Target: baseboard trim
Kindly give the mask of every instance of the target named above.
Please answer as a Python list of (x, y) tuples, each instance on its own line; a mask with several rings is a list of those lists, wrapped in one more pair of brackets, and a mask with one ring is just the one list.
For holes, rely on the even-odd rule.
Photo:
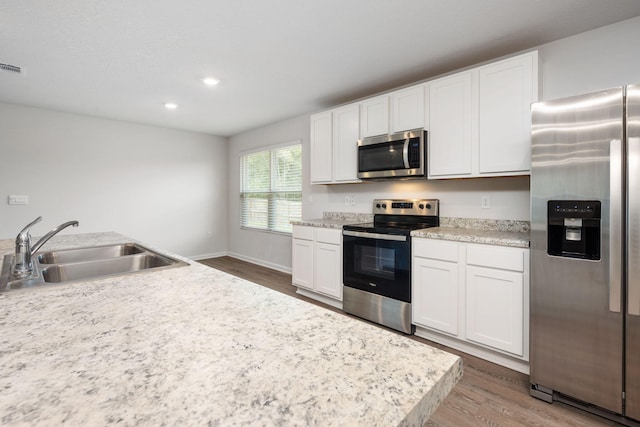
[(268, 268), (285, 273), (289, 274), (293, 273), (291, 267), (287, 267), (250, 257), (240, 254), (231, 252), (227, 252), (226, 255), (237, 259)]
[(228, 255), (227, 254), (227, 252), (217, 252), (219, 253), (214, 253), (199, 255), (187, 257), (190, 259), (195, 260), (193, 261), (198, 261), (211, 258), (216, 258), (224, 256)]

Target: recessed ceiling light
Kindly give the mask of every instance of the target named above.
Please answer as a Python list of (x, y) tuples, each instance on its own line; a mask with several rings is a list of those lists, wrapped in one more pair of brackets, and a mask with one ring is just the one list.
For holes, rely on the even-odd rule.
[(202, 80), (205, 85), (208, 86), (212, 87), (217, 85), (220, 81), (218, 79), (211, 77), (207, 77)]
[(165, 108), (172, 110), (176, 109), (178, 106), (177, 104), (170, 102), (168, 102), (164, 104)]

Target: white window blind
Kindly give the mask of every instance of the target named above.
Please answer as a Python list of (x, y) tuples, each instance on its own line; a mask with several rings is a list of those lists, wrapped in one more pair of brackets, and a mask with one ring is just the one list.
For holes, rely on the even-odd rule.
[(302, 184), (301, 151), (301, 144), (297, 144), (271, 148), (266, 150), (242, 154), (240, 158), (241, 184), (240, 196), (241, 208), (241, 227), (288, 233), (292, 232), (291, 220), (301, 220)]

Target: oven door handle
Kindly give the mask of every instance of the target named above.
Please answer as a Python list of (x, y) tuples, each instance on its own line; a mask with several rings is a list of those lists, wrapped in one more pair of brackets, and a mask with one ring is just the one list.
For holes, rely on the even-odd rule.
[(362, 232), (346, 230), (343, 230), (343, 235), (347, 236), (372, 239), (384, 240), (393, 241), (407, 241), (407, 236), (401, 235), (384, 234), (376, 233)]

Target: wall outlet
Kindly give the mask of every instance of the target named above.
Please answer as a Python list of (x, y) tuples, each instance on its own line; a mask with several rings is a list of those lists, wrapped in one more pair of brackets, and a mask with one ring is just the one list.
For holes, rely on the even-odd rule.
[(345, 205), (348, 206), (350, 205), (350, 196), (345, 196)]
[(354, 206), (356, 202), (355, 201), (355, 196), (351, 196), (350, 198), (350, 202), (351, 206)]
[(29, 201), (27, 195), (9, 195), (8, 198), (8, 204), (11, 205), (27, 205)]
[(481, 196), (481, 208), (483, 209), (487, 209), (491, 208), (491, 203), (490, 196), (486, 195), (482, 195), (484, 196)]

